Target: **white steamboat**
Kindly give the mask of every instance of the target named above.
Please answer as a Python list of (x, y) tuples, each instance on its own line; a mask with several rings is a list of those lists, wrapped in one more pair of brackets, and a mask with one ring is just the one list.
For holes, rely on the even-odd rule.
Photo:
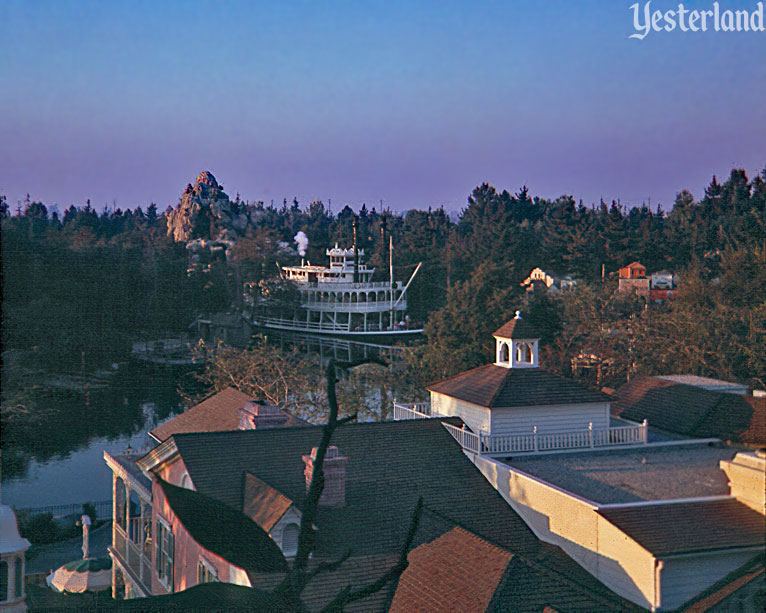
[[(253, 325), (265, 328), (349, 337), (394, 337), (415, 335), (423, 331), (421, 326), (412, 322), (406, 313), (407, 307), (406, 292), (422, 264), (417, 265), (406, 285), (393, 281), (392, 251), (390, 247), (389, 279), (385, 281), (371, 281), (376, 268), (369, 268), (364, 261), (364, 249), (340, 248), (336, 244), (334, 248), (325, 250), (329, 260), (329, 266), (319, 266), (304, 262), (295, 266), (285, 266), (281, 268), (283, 278), (294, 283), (299, 291), (300, 305), (291, 316), (269, 314), (267, 309), (254, 308)], [(256, 306), (254, 298), (247, 300)]]

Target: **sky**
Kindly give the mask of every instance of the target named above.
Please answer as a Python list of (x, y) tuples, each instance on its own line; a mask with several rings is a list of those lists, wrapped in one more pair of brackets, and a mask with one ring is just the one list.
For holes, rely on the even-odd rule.
[[(752, 176), (766, 166), (766, 32), (650, 32), (643, 40), (633, 39), (633, 0), (407, 1), (137, 1), (0, 0), (0, 191), (13, 207), (29, 193), (32, 199), (62, 208), (90, 199), (95, 207), (172, 206), (201, 170), (211, 170), (228, 193), (251, 201), (322, 200), (336, 211), (344, 205), (384, 206), (396, 211), (433, 206), (460, 211), (474, 187), (484, 182), (515, 192), (525, 184), (532, 194), (552, 199), (566, 193), (587, 203), (616, 199), (629, 206), (646, 202), (669, 209), (678, 191), (688, 189), (700, 198), (713, 175), (727, 177), (732, 167), (743, 167)], [(719, 0), (720, 8), (756, 10), (756, 1)], [(678, 1), (652, 0), (651, 9), (677, 9)], [(687, 9), (712, 9), (712, 0), (688, 0)]]

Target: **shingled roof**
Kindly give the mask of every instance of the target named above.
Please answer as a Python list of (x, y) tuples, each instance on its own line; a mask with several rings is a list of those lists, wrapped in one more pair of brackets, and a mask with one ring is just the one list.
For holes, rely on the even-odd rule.
[[(170, 420), (152, 430), (149, 434), (158, 441), (162, 442), (174, 434), (196, 432), (203, 432), (237, 430), (239, 426), (239, 411), (247, 402), (255, 400), (231, 386), (214, 394)], [(303, 421), (288, 414), (286, 426), (305, 425)]]
[(504, 324), (494, 332), (493, 336), (502, 338), (519, 339), (539, 339), (541, 336), (535, 327), (517, 311), (517, 316)]
[(646, 419), (654, 427), (687, 436), (702, 437), (714, 437), (757, 444), (766, 444), (766, 428), (759, 428), (757, 424), (763, 424), (766, 413), (766, 403), (761, 399), (726, 393), (710, 391), (694, 386), (655, 377), (640, 376), (625, 384), (615, 393), (612, 408), (613, 414), (634, 421)]
[(401, 577), (390, 608), (391, 613), (409, 613), (417, 611), (483, 611), (487, 609), (513, 555), (460, 528), (455, 528), (431, 543), (424, 544), (411, 551), (408, 557), (409, 565)]
[[(555, 548), (540, 542), (521, 519), (477, 470), (439, 420), (350, 424), (337, 428), (332, 441), (349, 459), (346, 472), (346, 505), (340, 508), (320, 507), (315, 521), (317, 528), (317, 547), (312, 563), (333, 559), (350, 547), (354, 555), (330, 578), (325, 576), (305, 593), (313, 605), (322, 606), (338, 591), (328, 587), (333, 581), (342, 587), (349, 583), (358, 586), (376, 580), (395, 558), (406, 535), (410, 514), (420, 495), (424, 501), (424, 511), (414, 545), (434, 540), (459, 525), (493, 545), (530, 559), (549, 557)], [(172, 439), (198, 492), (212, 497), (237, 510), (245, 507), (247, 474), (252, 474), (271, 491), (275, 491), (301, 509), (306, 497), (303, 455), (319, 444), (322, 431), (314, 426), (279, 429), (202, 433), (173, 435)], [(564, 567), (592, 590), (617, 598), (562, 553)], [(381, 610), (392, 596), (392, 588), (358, 604)], [(257, 586), (266, 589), (276, 578), (265, 578)]]
[(646, 507), (603, 508), (596, 511), (655, 556), (682, 554), (740, 547), (763, 546), (766, 541), (764, 516), (735, 499), (722, 499), (658, 505)]
[(249, 472), (245, 477), (243, 513), (249, 517), (268, 533), (293, 504), (291, 500)]
[(489, 408), (609, 402), (610, 398), (600, 392), (588, 388), (575, 381), (570, 380), (538, 368), (510, 368), (489, 364), (459, 374), (445, 380), (429, 385), (427, 389), (477, 405)]
[(548, 607), (554, 610), (575, 610), (597, 612), (638, 611), (643, 609), (612, 595), (605, 595), (602, 590), (593, 590), (570, 580), (552, 568), (538, 564), (493, 545), (460, 527), (456, 527), (433, 541), (423, 544), (411, 551), (408, 557), (409, 565), (401, 577), (390, 608), (391, 613), (439, 611), (491, 611), (542, 612)]

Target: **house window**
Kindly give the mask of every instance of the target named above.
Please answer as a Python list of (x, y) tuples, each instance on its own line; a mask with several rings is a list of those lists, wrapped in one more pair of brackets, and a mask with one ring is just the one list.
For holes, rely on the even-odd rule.
[(500, 353), (499, 362), (507, 362), (510, 360), (509, 349), (507, 343), (501, 343), (500, 349)]
[(520, 363), (532, 363), (532, 351), (530, 345), (527, 343), (519, 343), (517, 346), (517, 352), (516, 361)]
[(9, 570), (7, 561), (0, 561), (0, 602), (3, 602), (9, 600), (9, 581), (8, 583), (9, 575)]
[(285, 556), (293, 556), (297, 554), (299, 535), (300, 530), (298, 524), (294, 523), (290, 523), (283, 528), (282, 539), (282, 551)]
[(186, 473), (185, 473), (182, 478), (181, 483), (181, 487), (185, 489), (192, 490), (193, 490), (191, 481), (190, 476)]
[(208, 562), (201, 557), (198, 562), (197, 573), (197, 583), (199, 584), (219, 581), (215, 568)]
[(23, 593), (23, 581), (24, 577), (23, 566), (23, 558), (20, 556), (16, 558), (15, 565), (15, 594), (16, 598), (20, 598)]
[(156, 569), (159, 580), (169, 591), (173, 592), (173, 573), (174, 551), (174, 536), (170, 527), (164, 520), (158, 518), (156, 525)]

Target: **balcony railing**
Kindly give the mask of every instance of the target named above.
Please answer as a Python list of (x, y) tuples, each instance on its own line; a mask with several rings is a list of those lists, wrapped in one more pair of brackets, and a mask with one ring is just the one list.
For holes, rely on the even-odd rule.
[[(523, 453), (541, 453), (570, 450), (606, 448), (627, 445), (640, 445), (648, 443), (648, 423), (645, 419), (642, 424), (602, 429), (594, 429), (590, 423), (588, 430), (551, 433), (538, 433), (536, 426), (530, 434), (492, 435), (481, 433), (475, 433), (465, 427), (461, 428), (445, 423), (443, 425), (464, 449), (478, 454), (491, 456), (496, 455), (500, 456)], [(429, 403), (405, 404), (394, 402), (394, 420), (420, 419), (434, 417), (446, 417), (432, 410)]]
[(131, 518), (129, 525), (130, 537), (122, 526), (116, 523), (113, 527), (113, 542), (112, 549), (119, 557), (123, 565), (133, 575), (133, 579), (138, 581), (141, 587), (146, 593), (151, 581), (151, 540), (145, 540), (140, 525), (140, 518)]
[(431, 411), (431, 402), (403, 404), (394, 401), (393, 406), (394, 411), (393, 416), (395, 421), (414, 419), (418, 419), (442, 416), (439, 414)]

